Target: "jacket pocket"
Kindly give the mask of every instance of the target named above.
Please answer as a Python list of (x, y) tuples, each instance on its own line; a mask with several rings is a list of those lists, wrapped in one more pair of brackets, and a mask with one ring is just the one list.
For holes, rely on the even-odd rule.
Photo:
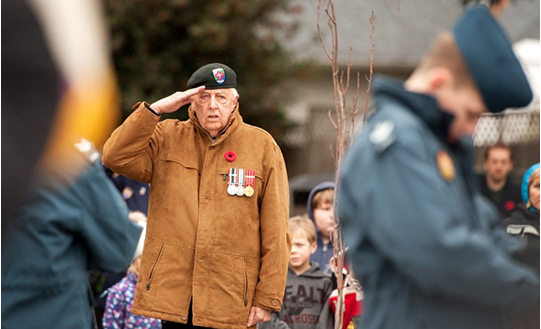
[(249, 286), (248, 282), (249, 276), (245, 264), (244, 257), (240, 255), (221, 253), (215, 253), (212, 257), (211, 268), (209, 280), (213, 285), (209, 287), (208, 302), (208, 309), (212, 311), (211, 320), (223, 323), (236, 324), (236, 325), (245, 324), (248, 317), (249, 311), (251, 304)]
[(147, 291), (150, 290), (151, 284), (153, 277), (153, 275), (163, 252), (164, 244), (165, 243), (161, 243), (161, 245), (155, 260), (149, 272), (148, 279), (146, 285), (146, 289)]
[(246, 267), (246, 257), (244, 257), (243, 267), (244, 279), (244, 305), (245, 307), (248, 306), (248, 292), (249, 282), (248, 275)]

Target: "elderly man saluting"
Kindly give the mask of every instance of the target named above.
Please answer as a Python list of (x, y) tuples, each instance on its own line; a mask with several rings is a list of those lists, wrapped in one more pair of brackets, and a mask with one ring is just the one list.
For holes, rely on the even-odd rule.
[[(103, 163), (117, 173), (151, 184), (147, 232), (139, 279), (132, 313), (164, 320), (163, 328), (185, 328), (198, 327), (221, 328), (245, 328), (270, 319), (270, 311), (279, 311), (284, 291), (291, 245), (288, 226), (289, 198), (287, 175), (282, 153), (270, 134), (259, 128), (243, 123), (239, 108), (235, 72), (225, 64), (213, 63), (201, 67), (192, 75), (187, 84), (188, 90), (176, 93), (150, 104), (143, 102), (135, 104), (133, 113), (113, 133), (104, 146)], [(189, 121), (167, 120), (159, 122), (161, 114), (173, 112), (190, 102)]]

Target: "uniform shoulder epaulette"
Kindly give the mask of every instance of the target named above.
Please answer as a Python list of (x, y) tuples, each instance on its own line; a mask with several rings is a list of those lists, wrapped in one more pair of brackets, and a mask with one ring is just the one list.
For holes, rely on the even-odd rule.
[(376, 123), (369, 135), (369, 139), (378, 153), (381, 153), (394, 143), (395, 139), (394, 132), (395, 127), (393, 122), (389, 120), (386, 120)]
[(78, 142), (74, 144), (75, 148), (88, 159), (91, 163), (95, 163), (100, 157), (100, 155), (95, 146), (91, 141), (84, 138), (80, 138), (82, 139)]

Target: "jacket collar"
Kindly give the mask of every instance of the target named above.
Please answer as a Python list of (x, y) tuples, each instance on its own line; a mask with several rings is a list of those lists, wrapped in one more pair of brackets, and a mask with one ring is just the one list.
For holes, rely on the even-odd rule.
[(239, 104), (237, 101), (237, 104), (230, 116), (227, 124), (225, 128), (219, 133), (217, 137), (213, 140), (209, 133), (202, 127), (198, 119), (194, 110), (191, 105), (188, 110), (189, 118), (189, 122), (193, 124), (198, 132), (202, 138), (207, 140), (211, 144), (216, 144), (220, 143), (236, 130), (243, 122), (242, 116), (240, 115), (239, 108)]
[(453, 115), (443, 110), (439, 107), (435, 98), (427, 94), (416, 93), (405, 90), (401, 81), (387, 77), (381, 76), (376, 76), (373, 83), (374, 93), (376, 97), (376, 102), (387, 99), (398, 102), (403, 105), (416, 116), (426, 123), (428, 127), (436, 137), (456, 155), (460, 165), (463, 176), (470, 192), (475, 191), (475, 182), (473, 174), (473, 141), (471, 137), (465, 137), (453, 144), (449, 143), (448, 136), (449, 128), (454, 117)]
[(374, 94), (376, 97), (376, 103), (378, 98), (384, 98), (393, 99), (404, 105), (419, 118), (427, 124), (429, 128), (444, 144), (448, 144), (448, 137), (449, 127), (454, 117), (452, 114), (444, 111), (439, 107), (435, 98), (427, 94), (416, 93), (405, 90), (402, 82), (389, 77), (379, 76), (375, 77), (373, 84)]

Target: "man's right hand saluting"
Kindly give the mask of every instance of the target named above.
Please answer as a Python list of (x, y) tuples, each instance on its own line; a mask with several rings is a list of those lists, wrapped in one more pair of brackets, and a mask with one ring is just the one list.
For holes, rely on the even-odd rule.
[(150, 105), (153, 111), (160, 115), (164, 113), (171, 113), (177, 111), (181, 107), (192, 102), (194, 96), (202, 92), (205, 88), (205, 86), (200, 86), (200, 87), (189, 89), (185, 91), (181, 92), (180, 91), (159, 100)]

